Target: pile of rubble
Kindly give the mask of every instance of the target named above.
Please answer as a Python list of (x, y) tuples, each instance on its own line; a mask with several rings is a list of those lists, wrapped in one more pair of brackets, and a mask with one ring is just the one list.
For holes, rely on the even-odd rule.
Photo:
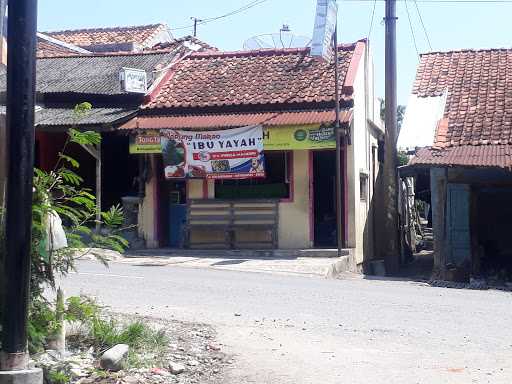
[(231, 357), (222, 352), (221, 345), (215, 343), (215, 333), (212, 328), (206, 325), (148, 318), (142, 320), (164, 331), (171, 341), (165, 353), (165, 360), (152, 360), (151, 356), (141, 356), (140, 361), (151, 362), (140, 367), (129, 367), (126, 360), (130, 349), (127, 345), (119, 344), (95, 357), (93, 349), (69, 351), (63, 354), (50, 350), (40, 354), (33, 356), (33, 365), (43, 368), (45, 375), (46, 384), (65, 382), (84, 384), (100, 383), (105, 384), (128, 384), (147, 383), (151, 384), (178, 383), (189, 384), (198, 383), (222, 383), (224, 368), (232, 363)]

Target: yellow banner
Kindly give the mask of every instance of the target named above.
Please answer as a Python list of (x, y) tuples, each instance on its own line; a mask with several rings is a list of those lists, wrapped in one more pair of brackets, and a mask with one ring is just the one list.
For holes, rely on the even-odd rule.
[(284, 126), (264, 128), (263, 136), (264, 140), (264, 150), (290, 150), (313, 149), (324, 149), (336, 147), (334, 128), (330, 127), (329, 128), (321, 127), (318, 125), (292, 126)]
[[(336, 147), (334, 128), (321, 127), (317, 124), (315, 125), (266, 127), (263, 130), (263, 146), (264, 150), (294, 150), (317, 149), (331, 149)], [(130, 154), (156, 153), (161, 153), (160, 136), (159, 131), (150, 131), (145, 134), (130, 137)]]
[(162, 153), (161, 146), (161, 139), (159, 131), (151, 131), (145, 134), (134, 136), (130, 136), (129, 151), (130, 154), (159, 153)]

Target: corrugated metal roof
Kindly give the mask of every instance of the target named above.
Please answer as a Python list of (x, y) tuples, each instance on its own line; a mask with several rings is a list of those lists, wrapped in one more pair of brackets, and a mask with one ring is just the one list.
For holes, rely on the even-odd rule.
[(423, 148), (418, 150), (416, 154), (408, 164), (412, 166), (418, 165), (429, 166), (440, 166), (481, 167), (512, 168), (512, 145), (466, 145), (446, 148)]
[[(292, 125), (299, 125), (333, 123), (335, 119), (335, 113), (331, 110), (311, 110), (307, 111), (292, 111), (270, 112), (246, 113), (207, 114), (164, 116), (142, 116), (136, 117), (121, 126), (120, 129), (199, 129), (226, 128), (260, 124), (267, 126)], [(342, 110), (339, 121), (343, 124), (349, 124), (352, 118), (352, 110)]]

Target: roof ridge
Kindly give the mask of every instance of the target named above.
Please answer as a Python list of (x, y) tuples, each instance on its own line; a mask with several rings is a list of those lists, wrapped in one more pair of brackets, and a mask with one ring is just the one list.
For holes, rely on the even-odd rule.
[[(310, 52), (310, 47), (304, 47), (300, 48), (266, 48), (251, 50), (223, 51), (215, 51), (195, 52), (189, 56), (189, 59), (197, 59), (219, 57), (248, 57), (255, 56), (278, 55), (305, 53)], [(338, 50), (354, 50), (358, 42), (366, 41), (364, 38), (353, 43), (338, 44)]]
[(509, 48), (503, 47), (499, 48), (481, 48), (477, 49), (469, 48), (464, 48), (452, 50), (444, 51), (436, 51), (420, 53), (420, 57), (425, 56), (440, 54), (448, 54), (459, 53), (472, 52), (476, 53), (483, 52), (504, 51), (512, 51), (512, 47)]
[(68, 58), (78, 58), (85, 57), (83, 58), (104, 57), (108, 57), (131, 56), (142, 56), (155, 55), (159, 54), (162, 55), (171, 53), (176, 50), (171, 49), (166, 50), (151, 50), (135, 52), (127, 52), (123, 51), (115, 52), (104, 52), (106, 53), (98, 52), (92, 52), (89, 54), (82, 54), (78, 53), (75, 55), (59, 55), (48, 57), (39, 57), (38, 60), (43, 59)]
[(105, 27), (89, 28), (71, 29), (55, 31), (48, 31), (43, 33), (51, 36), (53, 34), (74, 33), (87, 32), (91, 32), (95, 31), (100, 32), (106, 32), (118, 30), (141, 29), (153, 27), (167, 26), (167, 24), (162, 22), (163, 23), (158, 23), (143, 25), (120, 26), (116, 27)]

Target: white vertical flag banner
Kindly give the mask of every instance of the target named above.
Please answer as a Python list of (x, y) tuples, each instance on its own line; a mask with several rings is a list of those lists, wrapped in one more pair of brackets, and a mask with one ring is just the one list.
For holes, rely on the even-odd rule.
[(310, 55), (324, 58), (324, 60), (329, 61), (332, 56), (332, 38), (335, 31), (338, 7), (335, 0), (317, 0), (317, 6)]
[(7, 0), (0, 0), (0, 34), (1, 32), (0, 41), (0, 64), (7, 66)]

